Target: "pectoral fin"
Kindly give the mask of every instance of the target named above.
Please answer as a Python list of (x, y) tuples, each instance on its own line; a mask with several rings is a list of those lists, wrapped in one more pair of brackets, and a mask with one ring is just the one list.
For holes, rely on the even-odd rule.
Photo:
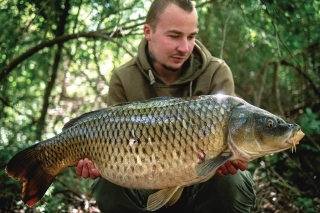
[(198, 176), (203, 177), (204, 177), (211, 173), (212, 171), (217, 169), (222, 165), (229, 159), (231, 158), (233, 154), (228, 150), (227, 152), (223, 152), (218, 155), (218, 156), (205, 161), (195, 166), (195, 171)]
[(177, 202), (180, 197), (183, 190), (183, 188), (179, 186), (176, 186), (176, 187), (165, 189), (160, 190), (155, 193), (151, 194), (148, 198), (147, 205), (147, 210), (152, 211), (154, 211), (162, 207), (167, 204), (169, 206), (170, 206)]

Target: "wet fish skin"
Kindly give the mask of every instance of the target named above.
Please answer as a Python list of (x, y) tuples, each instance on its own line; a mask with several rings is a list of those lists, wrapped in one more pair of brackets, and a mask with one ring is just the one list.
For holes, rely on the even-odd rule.
[[(210, 95), (188, 98), (161, 98), (119, 105), (88, 113), (70, 121), (65, 126), (62, 133), (52, 138), (34, 145), (16, 154), (7, 164), (6, 171), (10, 177), (19, 180), (23, 180), (22, 198), (27, 206), (33, 206), (44, 194), (56, 176), (64, 169), (71, 166), (76, 166), (79, 160), (86, 157), (91, 159), (103, 177), (114, 183), (127, 188), (146, 189), (163, 189), (149, 197), (147, 206), (149, 210), (155, 210), (166, 204), (171, 205), (175, 203), (181, 194), (183, 187), (205, 181), (212, 177), (218, 167), (228, 160), (237, 159), (244, 161), (249, 161), (267, 154), (284, 150), (296, 145), (303, 136), (299, 126), (285, 123), (281, 118), (249, 104), (243, 100), (232, 96), (218, 95)], [(160, 198), (165, 194), (165, 199)]]

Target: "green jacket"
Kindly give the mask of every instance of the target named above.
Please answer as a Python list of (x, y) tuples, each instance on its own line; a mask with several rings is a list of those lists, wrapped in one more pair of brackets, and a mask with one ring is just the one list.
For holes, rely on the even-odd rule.
[(193, 52), (193, 53), (187, 61), (186, 68), (181, 77), (174, 83), (170, 85), (165, 85), (153, 70), (147, 58), (146, 52), (147, 48), (147, 42), (144, 38), (139, 46), (138, 55), (131, 59), (131, 60), (115, 70), (111, 78), (109, 86), (109, 95), (108, 104), (111, 105), (131, 101), (135, 101), (144, 100), (160, 96), (182, 97), (189, 96), (205, 95), (219, 93), (234, 95), (234, 83), (231, 71), (227, 64), (222, 60), (212, 56), (206, 48), (197, 40)]

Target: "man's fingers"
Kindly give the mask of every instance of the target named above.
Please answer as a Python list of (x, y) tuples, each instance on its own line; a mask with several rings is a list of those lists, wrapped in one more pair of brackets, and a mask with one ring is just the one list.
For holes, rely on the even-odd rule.
[(82, 175), (83, 165), (83, 160), (81, 159), (78, 163), (78, 164), (76, 168), (76, 174), (77, 176), (81, 176)]
[(218, 175), (220, 177), (224, 176), (220, 168), (216, 171), (216, 175)]
[(102, 176), (101, 175), (100, 172), (96, 169), (93, 163), (90, 159), (87, 158), (79, 160), (78, 164), (76, 168), (76, 175), (80, 176), (84, 178), (88, 178), (89, 177), (93, 179), (95, 179)]
[(99, 177), (101, 177), (101, 176), (100, 172), (96, 169), (92, 169), (90, 173), (90, 178), (95, 179)]
[(84, 178), (88, 178), (90, 175), (88, 165), (89, 160), (86, 158), (85, 158), (83, 163), (83, 167), (81, 176)]
[(243, 171), (247, 169), (247, 163), (245, 162), (239, 161), (238, 159), (237, 164), (238, 165), (236, 165), (238, 169), (241, 169), (239, 170)]
[(97, 169), (96, 170), (92, 161), (88, 160), (87, 163), (88, 169), (90, 176), (90, 178), (95, 179), (96, 179), (96, 178), (101, 176), (98, 170)]
[(227, 170), (227, 165), (226, 164), (228, 163), (226, 163), (219, 168), (221, 170), (221, 174), (224, 175), (228, 175), (229, 173), (228, 168)]
[(227, 161), (225, 164), (226, 170), (227, 168), (228, 173), (232, 174), (236, 174), (237, 173), (237, 169), (233, 164), (231, 161)]

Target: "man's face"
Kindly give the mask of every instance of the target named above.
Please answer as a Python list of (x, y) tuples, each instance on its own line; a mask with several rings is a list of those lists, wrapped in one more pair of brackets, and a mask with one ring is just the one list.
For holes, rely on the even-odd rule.
[(195, 44), (195, 37), (198, 31), (197, 25), (198, 23), (198, 19), (197, 14), (195, 10), (191, 13), (187, 12), (175, 5), (171, 3), (164, 11), (160, 16), (155, 30), (152, 30), (150, 26), (146, 24), (144, 27), (144, 33), (147, 40), (148, 40), (149, 50), (154, 57), (156, 62), (154, 63), (155, 67), (160, 66), (167, 70), (174, 71), (178, 71), (186, 60), (188, 59), (192, 52)]

